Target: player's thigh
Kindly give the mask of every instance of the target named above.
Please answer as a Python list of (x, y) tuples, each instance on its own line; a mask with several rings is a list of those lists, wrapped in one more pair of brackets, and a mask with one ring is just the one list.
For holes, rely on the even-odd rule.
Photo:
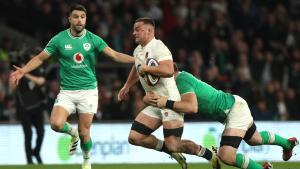
[(247, 131), (250, 126), (251, 126), (253, 122), (253, 118), (251, 114), (251, 112), (246, 101), (242, 98), (238, 96), (234, 95), (235, 99), (235, 102), (232, 108), (229, 113), (225, 122), (225, 129), (238, 129), (242, 130)]
[(162, 122), (162, 121), (161, 117), (159, 113), (160, 113), (158, 108), (152, 106), (148, 106), (142, 110), (137, 116), (134, 121), (132, 125), (131, 130), (129, 134), (129, 138), (141, 138), (149, 136), (151, 133), (161, 126)]
[(89, 113), (91, 114), (95, 114), (97, 113), (98, 103), (98, 90), (97, 88), (95, 89), (83, 90), (79, 91), (78, 95), (76, 99), (77, 103), (76, 108), (77, 109), (79, 114)]
[(93, 120), (94, 114), (88, 113), (80, 113), (79, 115), (78, 126), (79, 130), (89, 130), (92, 124)]
[(160, 114), (160, 109), (156, 107), (150, 106), (148, 106), (142, 110), (137, 116), (134, 120), (145, 125), (153, 130), (155, 130), (159, 127), (161, 126), (162, 122), (162, 118)]
[(163, 122), (163, 129), (164, 137), (166, 144), (169, 148), (173, 148), (172, 147), (176, 149), (175, 146), (178, 145), (181, 140), (181, 137), (183, 132), (184, 122), (184, 118), (182, 113), (178, 113), (170, 109), (162, 109), (161, 112), (162, 112)]
[(69, 113), (64, 107), (57, 105), (55, 105), (52, 110), (50, 118), (50, 121), (51, 125), (58, 126), (64, 125), (65, 121), (66, 122), (69, 115)]
[(51, 124), (60, 124), (65, 122), (70, 114), (75, 112), (75, 108), (74, 99), (76, 95), (77, 94), (73, 92), (75, 91), (61, 90), (57, 96), (51, 113), (50, 120)]

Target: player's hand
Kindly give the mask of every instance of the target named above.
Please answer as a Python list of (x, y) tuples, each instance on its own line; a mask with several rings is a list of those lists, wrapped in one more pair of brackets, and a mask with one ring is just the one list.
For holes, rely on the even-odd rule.
[(144, 103), (149, 104), (147, 105), (157, 106), (157, 100), (162, 96), (157, 95), (152, 92), (147, 92), (143, 99)]
[(140, 76), (144, 77), (145, 75), (145, 69), (146, 65), (144, 64), (138, 64), (136, 68), (136, 69)]
[(10, 74), (9, 80), (9, 84), (13, 87), (15, 87), (19, 84), (19, 80), (24, 76), (24, 71), (20, 67), (13, 65), (13, 66), (16, 70)]
[(168, 99), (169, 98), (165, 96), (161, 96), (157, 101), (156, 105), (157, 103), (157, 107), (162, 108), (164, 108), (166, 105), (166, 103)]
[(120, 91), (119, 90), (118, 97), (118, 101), (120, 101), (125, 100), (126, 96), (129, 91), (129, 88), (125, 86), (124, 85)]

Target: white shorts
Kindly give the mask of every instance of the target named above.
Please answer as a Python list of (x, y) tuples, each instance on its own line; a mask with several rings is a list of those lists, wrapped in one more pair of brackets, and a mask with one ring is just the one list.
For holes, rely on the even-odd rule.
[(170, 109), (163, 109), (152, 106), (148, 106), (141, 111), (141, 112), (149, 116), (154, 118), (161, 119), (163, 121), (168, 121), (175, 120), (184, 121), (184, 114), (182, 113), (178, 113)]
[(231, 128), (235, 129), (239, 129), (247, 131), (250, 125), (253, 121), (253, 116), (252, 118), (251, 112), (246, 101), (242, 98), (240, 96), (234, 95), (235, 101), (235, 102), (229, 113), (225, 122), (225, 129)]
[(94, 114), (97, 112), (98, 104), (98, 89), (96, 88), (97, 89), (83, 90), (60, 90), (59, 94), (58, 94), (54, 104), (54, 106), (60, 106), (64, 108), (68, 111), (69, 115), (76, 112), (81, 113), (89, 113)]

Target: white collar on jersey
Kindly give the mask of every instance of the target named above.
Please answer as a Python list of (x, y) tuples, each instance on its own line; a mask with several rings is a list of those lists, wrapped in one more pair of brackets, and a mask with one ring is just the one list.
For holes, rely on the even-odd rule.
[(83, 39), (81, 38), (85, 37), (86, 33), (86, 29), (83, 30), (83, 34), (79, 37), (76, 37), (71, 34), (70, 29), (70, 27), (67, 31), (68, 35), (73, 39)]

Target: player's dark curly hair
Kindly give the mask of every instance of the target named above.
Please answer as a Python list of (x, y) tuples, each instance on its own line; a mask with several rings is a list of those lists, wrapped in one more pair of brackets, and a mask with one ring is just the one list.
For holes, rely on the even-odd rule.
[(84, 6), (80, 4), (75, 3), (70, 6), (69, 15), (71, 15), (71, 13), (75, 10), (84, 11), (85, 13), (86, 14), (87, 14), (87, 10), (86, 10), (85, 6)]

